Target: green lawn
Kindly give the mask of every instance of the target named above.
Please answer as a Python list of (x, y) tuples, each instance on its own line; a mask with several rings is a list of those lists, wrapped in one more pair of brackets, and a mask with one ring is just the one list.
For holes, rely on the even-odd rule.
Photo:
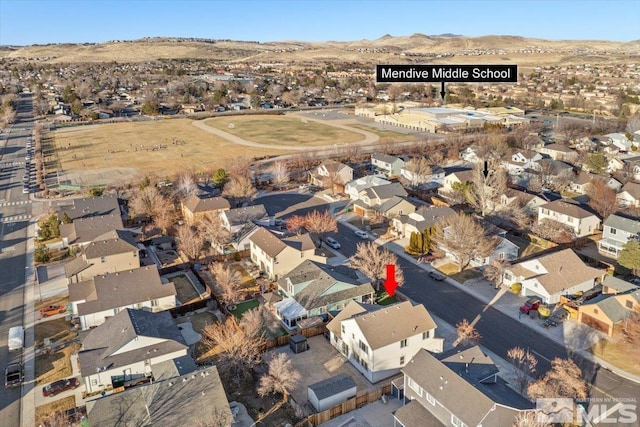
[(398, 302), (396, 296), (392, 296), (390, 297), (386, 291), (378, 291), (376, 295), (376, 300), (378, 305), (390, 305)]
[(258, 300), (254, 299), (249, 301), (243, 302), (236, 305), (236, 309), (234, 310), (230, 310), (230, 311), (237, 319), (241, 319), (244, 313), (249, 310), (256, 308), (260, 305), (259, 304)]

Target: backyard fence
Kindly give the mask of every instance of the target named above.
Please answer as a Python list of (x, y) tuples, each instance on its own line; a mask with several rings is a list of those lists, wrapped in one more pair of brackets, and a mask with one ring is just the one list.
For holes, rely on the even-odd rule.
[(351, 398), (344, 402), (322, 412), (310, 415), (304, 420), (296, 424), (296, 427), (313, 427), (319, 425), (339, 416), (347, 413), (353, 410), (357, 409), (381, 399), (382, 395), (386, 395), (390, 394), (392, 390), (390, 382), (373, 391), (359, 394), (355, 397)]
[[(292, 335), (297, 335), (297, 333), (289, 334), (277, 337), (276, 339), (271, 340), (267, 340), (265, 344), (265, 351), (272, 348), (284, 346), (289, 344), (289, 340)], [(298, 333), (308, 338), (319, 335), (324, 335), (327, 331), (326, 326), (317, 326), (303, 329)]]

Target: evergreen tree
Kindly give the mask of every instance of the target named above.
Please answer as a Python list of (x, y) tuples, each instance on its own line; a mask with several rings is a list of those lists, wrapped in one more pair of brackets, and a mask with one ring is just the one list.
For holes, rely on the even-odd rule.
[(624, 267), (630, 269), (636, 276), (640, 268), (640, 243), (637, 239), (632, 239), (623, 245), (622, 249), (618, 258), (618, 263)]

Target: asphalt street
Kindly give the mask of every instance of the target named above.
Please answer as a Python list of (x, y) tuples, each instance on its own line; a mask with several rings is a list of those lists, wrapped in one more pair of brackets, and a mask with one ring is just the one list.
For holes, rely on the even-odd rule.
[[(538, 359), (538, 375), (542, 375), (550, 368), (552, 359), (556, 357), (565, 358), (570, 357), (581, 367), (584, 377), (591, 386), (589, 394), (591, 398), (614, 399), (635, 399), (635, 403), (640, 402), (640, 385), (632, 381), (617, 375), (576, 354), (569, 353), (565, 347), (525, 326), (498, 310), (488, 306), (474, 296), (450, 284), (431, 279), (426, 271), (409, 261), (399, 257), (399, 265), (404, 272), (405, 282), (399, 290), (405, 295), (418, 303), (422, 304), (432, 313), (453, 326), (464, 319), (472, 321), (478, 318), (476, 328), (482, 337), (479, 343), (506, 360), (508, 350), (517, 346), (528, 348)], [(284, 193), (265, 197), (259, 199), (269, 213), (278, 217), (302, 213), (314, 208), (325, 209), (329, 204), (321, 198), (302, 194)], [(342, 246), (339, 252), (348, 258), (355, 253), (356, 245), (362, 241), (350, 228), (338, 223), (338, 233), (330, 233)], [(636, 422), (624, 425), (635, 426), (640, 425)], [(279, 215), (283, 210), (286, 215)], [(614, 425), (604, 423), (600, 425)]]
[[(7, 345), (8, 331), (13, 326), (23, 325), (24, 309), (24, 287), (25, 283), (27, 230), (28, 220), (31, 215), (31, 205), (28, 198), (28, 194), (24, 194), (22, 180), (25, 168), (26, 143), (32, 132), (31, 96), (20, 95), (16, 121), (10, 129), (5, 129), (0, 136), (0, 141), (5, 141), (0, 144), (2, 157), (0, 163), (2, 170), (0, 174), (0, 345), (0, 368), (4, 376), (4, 367), (12, 361), (22, 361), (22, 351), (9, 353)], [(20, 404), (21, 388), (7, 390), (3, 386), (0, 390), (0, 424), (4, 427), (20, 426), (21, 408)]]

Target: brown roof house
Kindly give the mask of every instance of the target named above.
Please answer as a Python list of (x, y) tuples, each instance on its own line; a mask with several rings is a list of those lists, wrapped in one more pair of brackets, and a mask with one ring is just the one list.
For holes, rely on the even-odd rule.
[(195, 363), (182, 362), (183, 358), (188, 357), (188, 346), (169, 312), (154, 313), (142, 310), (136, 310), (127, 308), (106, 320), (103, 324), (88, 332), (82, 342), (82, 347), (78, 354), (80, 368), (87, 392), (99, 391), (110, 386), (117, 387), (128, 381), (155, 376), (159, 377), (163, 362), (181, 358), (181, 363), (193, 370), (195, 369)]
[(230, 205), (228, 201), (221, 197), (203, 197), (196, 195), (191, 195), (185, 200), (181, 202), (181, 209), (184, 220), (189, 225), (194, 225), (208, 214), (217, 214), (221, 211), (230, 209)]
[(327, 189), (331, 189), (333, 191), (344, 192), (344, 187), (346, 183), (353, 180), (353, 169), (345, 164), (331, 160), (327, 160), (310, 172), (310, 180), (311, 184)]
[(354, 300), (361, 303), (373, 301), (375, 292), (368, 279), (357, 270), (344, 266), (329, 266), (309, 260), (305, 260), (277, 281), (279, 294), (283, 297), (282, 301), (277, 302), (274, 306), (277, 315), (287, 327), (292, 328), (296, 326), (299, 321), (317, 316), (325, 316), (330, 311), (340, 311), (350, 302)]
[(99, 325), (105, 322), (106, 318), (113, 316), (122, 310), (128, 308), (143, 309), (154, 312), (166, 310), (176, 306), (176, 290), (173, 282), (163, 283), (156, 268), (147, 266), (125, 271), (99, 275), (83, 282), (69, 284), (69, 293), (72, 310), (72, 316), (80, 320), (81, 329), (85, 330)]
[(538, 222), (539, 224), (546, 219), (552, 220), (560, 223), (572, 229), (576, 237), (582, 237), (594, 234), (599, 230), (602, 222), (600, 218), (594, 213), (580, 206), (578, 202), (568, 199), (561, 199), (538, 206)]
[(399, 373), (402, 369), (420, 349), (427, 349), (434, 352), (441, 352), (443, 347), (443, 339), (435, 336), (437, 326), (423, 305), (414, 305), (408, 301), (388, 306), (368, 305), (352, 301), (333, 319), (327, 325), (330, 335), (330, 342), (339, 351), (372, 383), (388, 378)]
[(135, 426), (141, 427), (162, 426), (177, 426), (214, 425), (222, 427), (230, 427), (234, 425), (232, 412), (216, 367), (212, 366), (176, 377), (153, 382), (132, 388), (87, 402), (87, 416), (92, 427)]
[(633, 182), (627, 182), (621, 189), (616, 197), (618, 202), (621, 207), (640, 207), (640, 184)]
[(511, 427), (520, 413), (533, 410), (534, 405), (509, 387), (499, 375), (499, 370), (492, 360), (477, 346), (460, 349), (455, 348), (447, 352), (433, 355), (424, 349), (419, 350), (402, 370), (404, 377), (398, 384), (393, 380), (394, 389), (404, 389), (404, 397), (406, 404), (394, 412), (394, 426), (411, 427), (436, 426), (475, 426)]
[(504, 276), (504, 285), (510, 286), (516, 282), (522, 285), (521, 292), (522, 296), (531, 296), (540, 297), (545, 304), (553, 304), (558, 303), (561, 295), (567, 295), (591, 289), (603, 279), (605, 271), (587, 266), (576, 254), (572, 249), (566, 249), (517, 263), (506, 269)]
[(317, 253), (316, 246), (308, 233), (280, 238), (263, 227), (259, 227), (249, 238), (251, 253), (251, 259), (256, 266), (270, 279), (277, 279), (288, 273), (305, 260), (309, 259), (322, 263), (326, 263), (326, 258)]
[(79, 255), (75, 258), (64, 265), (65, 269), (65, 274), (68, 279), (69, 283), (76, 283), (81, 281), (88, 280), (97, 275), (128, 270), (140, 267), (139, 252), (136, 240), (130, 231), (122, 230), (113, 230), (96, 237), (93, 241), (83, 247)]
[[(620, 334), (625, 320), (629, 318), (634, 312), (640, 310), (640, 289), (636, 286), (630, 283), (606, 274), (603, 283), (603, 294), (578, 306), (578, 321), (604, 333), (612, 337)], [(604, 294), (604, 290), (610, 293), (613, 288), (620, 290), (615, 293)]]

